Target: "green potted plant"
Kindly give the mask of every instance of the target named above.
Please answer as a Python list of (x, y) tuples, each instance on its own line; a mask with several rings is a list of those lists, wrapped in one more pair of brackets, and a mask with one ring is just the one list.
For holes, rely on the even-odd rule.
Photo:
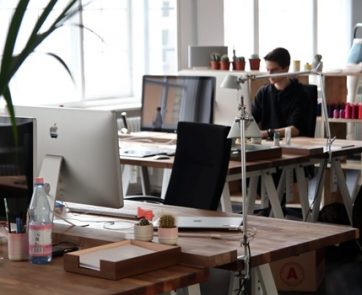
[(252, 54), (249, 59), (250, 70), (259, 70), (260, 66), (260, 60), (259, 55), (255, 53), (256, 54)]
[(238, 57), (236, 57), (234, 63), (234, 70), (240, 71), (244, 71), (245, 69), (245, 58), (242, 56)]
[(230, 62), (229, 58), (227, 54), (225, 54), (221, 56), (220, 61), (220, 69), (223, 70), (229, 70), (230, 68)]
[[(23, 22), (27, 17), (27, 10), (30, 0), (19, 0), (11, 19), (7, 34), (5, 39), (5, 43), (2, 55), (0, 71), (0, 97), (3, 96), (6, 102), (7, 109), (12, 122), (15, 139), (17, 141), (17, 133), (15, 123), (15, 114), (9, 84), (13, 77), (24, 62), (36, 49), (41, 43), (45, 40), (56, 30), (63, 26), (67, 20), (71, 18), (80, 11), (82, 7), (77, 0), (69, 0), (63, 8), (55, 10), (54, 8), (58, 1), (56, 0), (49, 0), (37, 20), (33, 28), (29, 31), (30, 33), (21, 51), (15, 55), (14, 51), (16, 42), (19, 36), (20, 29)], [(71, 73), (65, 62), (58, 56), (52, 53), (47, 53), (58, 61), (59, 61), (70, 75), (72, 77)], [(48, 24), (45, 28), (44, 24)]]
[(220, 69), (220, 54), (216, 52), (214, 52), (210, 54), (210, 68), (216, 70)]
[(134, 237), (136, 240), (145, 241), (152, 241), (153, 237), (153, 225), (144, 217), (142, 217), (139, 221), (139, 222), (134, 225)]
[(177, 226), (176, 225), (176, 217), (170, 214), (164, 214), (160, 216), (159, 221), (158, 234), (159, 242), (163, 244), (173, 245), (177, 244), (178, 230)]

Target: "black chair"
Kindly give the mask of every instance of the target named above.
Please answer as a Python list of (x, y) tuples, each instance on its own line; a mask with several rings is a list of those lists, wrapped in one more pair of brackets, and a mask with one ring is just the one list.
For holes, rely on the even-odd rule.
[(309, 137), (314, 137), (315, 135), (316, 120), (317, 116), (318, 100), (318, 94), (317, 87), (316, 85), (308, 84), (309, 85), (304, 85), (304, 89), (308, 95), (307, 110), (305, 114), (305, 119), (307, 123), (307, 127), (306, 134)]
[(175, 157), (168, 187), (164, 199), (150, 196), (137, 196), (125, 197), (125, 199), (151, 202), (160, 201), (165, 204), (202, 209), (217, 210), (225, 182), (229, 163), (231, 144), (231, 140), (226, 138), (231, 127), (213, 124), (186, 122), (179, 122), (177, 129), (177, 143)]

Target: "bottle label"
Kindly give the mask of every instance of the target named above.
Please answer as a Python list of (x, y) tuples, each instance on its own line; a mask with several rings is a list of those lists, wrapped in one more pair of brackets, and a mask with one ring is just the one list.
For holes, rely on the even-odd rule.
[(29, 255), (32, 256), (46, 256), (51, 255), (52, 251), (52, 243), (51, 239), (52, 229), (52, 224), (30, 224), (29, 227)]

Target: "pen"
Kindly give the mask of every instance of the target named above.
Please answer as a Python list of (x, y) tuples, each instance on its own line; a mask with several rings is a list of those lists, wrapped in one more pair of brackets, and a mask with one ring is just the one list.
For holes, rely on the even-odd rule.
[(6, 217), (8, 228), (8, 232), (11, 233), (11, 225), (9, 219), (9, 211), (7, 203), (7, 199), (5, 198), (4, 197), (4, 201), (5, 209)]
[(16, 232), (19, 233), (23, 233), (23, 229), (22, 220), (20, 217), (16, 217)]

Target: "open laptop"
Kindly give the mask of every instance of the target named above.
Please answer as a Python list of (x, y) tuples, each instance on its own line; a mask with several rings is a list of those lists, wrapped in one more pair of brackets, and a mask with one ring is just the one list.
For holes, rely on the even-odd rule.
[(171, 145), (168, 147), (153, 147), (149, 146), (145, 147), (137, 146), (139, 147), (126, 147), (120, 148), (120, 156), (131, 157), (141, 158), (154, 156), (157, 155), (164, 155), (171, 156), (175, 155), (176, 145)]
[[(239, 230), (242, 224), (243, 220), (242, 214), (239, 216), (215, 216), (211, 217), (199, 216), (176, 216), (176, 222), (178, 229), (199, 229), (222, 230)], [(157, 228), (159, 219), (156, 219), (153, 224)]]

